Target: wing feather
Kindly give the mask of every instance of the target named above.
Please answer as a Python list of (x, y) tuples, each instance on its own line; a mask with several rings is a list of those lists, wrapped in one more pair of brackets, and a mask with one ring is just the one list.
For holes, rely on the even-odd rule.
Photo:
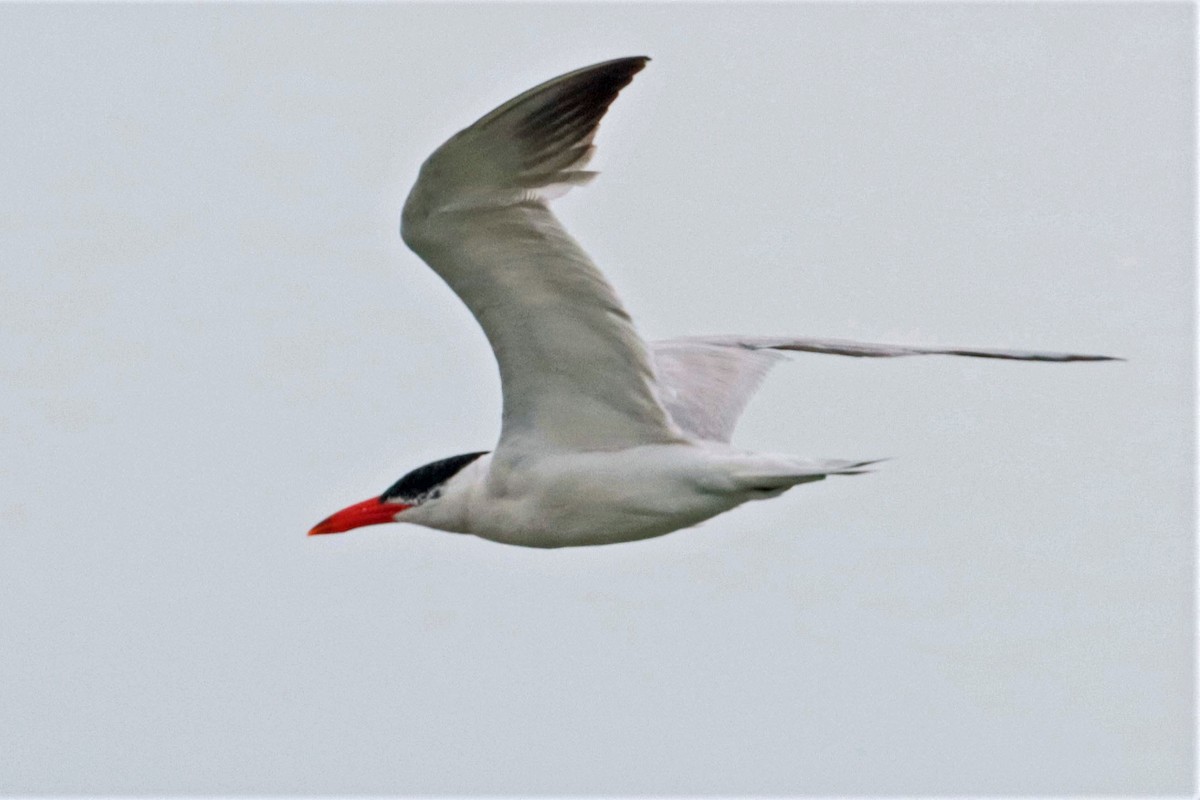
[(786, 352), (807, 352), (858, 357), (883, 358), (917, 355), (947, 355), (1048, 362), (1109, 361), (1122, 359), (1107, 356), (1052, 352), (946, 347), (930, 347), (852, 342), (847, 340), (788, 337), (713, 336), (709, 337), (689, 337), (653, 342), (651, 346), (659, 383), (659, 394), (675, 422), (688, 434), (704, 440), (728, 442), (747, 403), (773, 365), (783, 358)]
[(548, 209), (547, 200), (595, 175), (582, 169), (591, 157), (596, 129), (607, 108), (649, 59), (638, 57), (605, 62), (560, 76), (515, 97), (451, 138), (427, 159), (404, 207), (401, 230), (404, 240), (456, 292), (480, 323), (496, 355), (503, 388), (503, 421), (498, 457), (522, 451), (618, 449), (642, 444), (681, 441), (683, 436), (658, 399), (648, 352), (612, 287)]
[(659, 388), (659, 395), (675, 423), (691, 436), (708, 441), (729, 442), (738, 420), (751, 397), (761, 384), (772, 366), (786, 357), (768, 349), (756, 350), (710, 342), (696, 338), (680, 338), (652, 342), (651, 347)]
[(718, 336), (699, 339), (714, 344), (739, 347), (750, 350), (770, 350), (819, 353), (858, 357), (885, 358), (918, 355), (947, 355), (997, 359), (1054, 362), (1111, 361), (1123, 359), (1107, 356), (1056, 352), (985, 348), (939, 347), (852, 342), (846, 340), (788, 337), (756, 337)]

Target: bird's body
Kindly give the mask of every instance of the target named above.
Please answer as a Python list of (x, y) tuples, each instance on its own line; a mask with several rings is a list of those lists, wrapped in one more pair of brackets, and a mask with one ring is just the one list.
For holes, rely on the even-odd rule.
[(808, 462), (794, 457), (747, 452), (714, 442), (688, 441), (675, 444), (651, 444), (615, 451), (566, 452), (529, 459), (510, 460), (485, 453), (444, 483), (439, 501), (420, 504), (405, 512), (404, 521), (446, 531), (468, 533), (501, 543), (540, 547), (595, 545), (645, 539), (689, 527), (750, 500), (772, 497), (799, 483), (821, 479), (824, 475), (863, 466), (847, 462)]
[(583, 169), (593, 152), (592, 139), (608, 106), (649, 59), (638, 57), (612, 60), (563, 75), (515, 97), (451, 138), (428, 158), (404, 206), (401, 228), (403, 240), (438, 273), (476, 316), (497, 357), (504, 397), (501, 437), (494, 452), (458, 455), (414, 470), (381, 495), (337, 513), (310, 531), (329, 534), (375, 523), (401, 521), (511, 544), (539, 547), (595, 545), (646, 539), (690, 526), (751, 500), (774, 497), (798, 484), (860, 472), (869, 461), (803, 458), (738, 450), (729, 443), (737, 418), (771, 366), (788, 350), (869, 357), (939, 354), (1040, 361), (1109, 360), (1103, 356), (868, 344), (796, 337), (695, 337), (648, 343), (642, 341), (613, 289), (548, 209), (549, 200), (595, 176)]

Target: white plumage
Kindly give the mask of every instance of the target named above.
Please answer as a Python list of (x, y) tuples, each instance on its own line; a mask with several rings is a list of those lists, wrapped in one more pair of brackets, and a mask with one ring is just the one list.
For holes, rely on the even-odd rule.
[(818, 460), (737, 450), (728, 441), (749, 398), (785, 350), (871, 357), (938, 354), (1044, 361), (1108, 360), (1102, 356), (870, 344), (791, 337), (695, 337), (645, 344), (609, 283), (548, 209), (549, 200), (595, 176), (586, 170), (599, 122), (617, 95), (648, 62), (645, 57), (615, 59), (562, 75), (512, 99), (448, 140), (428, 158), (402, 210), (402, 238), (457, 294), (477, 318), (496, 356), (503, 389), (502, 431), (494, 453), (454, 457), (413, 471), (380, 497), (350, 507), (319, 524), (311, 533), (331, 533), (378, 522), (410, 522), (513, 544), (546, 547), (600, 544), (641, 539), (688, 527), (749, 500), (773, 497), (794, 486), (833, 474), (857, 474), (871, 461)]

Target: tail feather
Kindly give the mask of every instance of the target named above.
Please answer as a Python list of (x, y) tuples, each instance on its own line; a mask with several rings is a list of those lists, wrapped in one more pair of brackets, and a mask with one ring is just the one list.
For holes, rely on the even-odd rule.
[(871, 460), (813, 459), (790, 459), (768, 469), (758, 469), (738, 475), (736, 479), (739, 487), (756, 491), (774, 491), (783, 490), (799, 484), (821, 480), (831, 475), (857, 475), (874, 472), (863, 468), (889, 459), (884, 458)]

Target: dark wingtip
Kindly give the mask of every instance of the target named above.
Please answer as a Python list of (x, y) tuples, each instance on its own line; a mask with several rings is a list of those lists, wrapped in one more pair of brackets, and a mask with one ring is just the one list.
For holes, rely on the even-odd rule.
[(644, 68), (645, 64), (652, 60), (649, 56), (641, 55), (633, 56), (622, 57), (598, 63), (589, 68), (582, 68), (585, 70), (607, 66), (628, 66), (634, 73)]
[(1058, 360), (1061, 362), (1103, 362), (1110, 361), (1125, 362), (1127, 359), (1120, 357), (1101, 355), (1077, 354), (1071, 354)]
[(646, 56), (638, 56), (627, 59), (628, 68), (628, 76), (630, 80), (638, 73), (644, 69), (651, 59)]
[(566, 153), (594, 135), (601, 120), (618, 95), (650, 59), (646, 56), (633, 56), (609, 60), (578, 69), (550, 80), (515, 98), (479, 122), (485, 124), (492, 118), (501, 118), (510, 113), (522, 114), (514, 132), (527, 144), (526, 167), (531, 168), (546, 162), (548, 153)]

